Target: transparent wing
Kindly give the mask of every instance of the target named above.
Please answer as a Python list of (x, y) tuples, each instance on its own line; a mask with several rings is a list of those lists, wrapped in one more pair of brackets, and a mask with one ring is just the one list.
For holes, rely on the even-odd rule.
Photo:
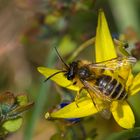
[(114, 70), (112, 71), (117, 70), (120, 69), (118, 68), (125, 67), (127, 69), (131, 67), (132, 65), (136, 63), (136, 58), (129, 56), (131, 57), (118, 57), (110, 60), (97, 63), (89, 64), (90, 68), (94, 68), (106, 70)]
[(102, 117), (106, 119), (110, 119), (111, 117), (111, 111), (108, 109), (103, 109), (100, 113)]
[(82, 80), (82, 82), (86, 88), (87, 87), (89, 89), (88, 92), (91, 97), (93, 101), (93, 105), (94, 104), (96, 108), (99, 112), (102, 117), (106, 119), (110, 119), (111, 115), (110, 108), (111, 99), (106, 96), (100, 92), (100, 91), (97, 86), (91, 86), (89, 82), (84, 80)]
[[(94, 85), (91, 85), (90, 82), (89, 82), (85, 80), (81, 80), (81, 81), (85, 87), (86, 87), (92, 92), (94, 92), (92, 93), (96, 95), (95, 99), (96, 97), (104, 101), (106, 101), (110, 102), (112, 100), (107, 96), (106, 96), (99, 90), (98, 86)], [(89, 94), (90, 94), (90, 93), (89, 92)]]

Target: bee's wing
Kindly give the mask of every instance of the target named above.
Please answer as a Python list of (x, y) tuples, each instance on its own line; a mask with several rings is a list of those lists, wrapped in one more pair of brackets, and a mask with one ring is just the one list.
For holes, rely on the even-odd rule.
[(87, 86), (87, 88), (91, 90), (88, 92), (90, 95), (93, 101), (93, 103), (97, 109), (100, 113), (102, 117), (106, 119), (110, 119), (111, 115), (110, 109), (109, 111), (111, 101), (110, 98), (109, 98), (103, 94), (101, 92), (98, 88), (98, 87), (93, 85), (93, 87), (88, 81), (82, 80), (82, 82), (86, 88)]
[(107, 108), (108, 109), (103, 109), (100, 113), (102, 117), (106, 119), (110, 119), (111, 117), (111, 111)]
[(136, 62), (136, 58), (129, 56), (131, 57), (119, 57), (109, 60), (97, 63), (89, 64), (90, 68), (94, 68), (106, 70), (113, 70), (113, 71), (117, 70), (122, 67), (125, 67), (127, 69), (131, 67), (131, 65), (135, 64)]
[[(85, 87), (86, 87), (95, 94), (97, 98), (99, 98), (105, 101), (109, 101), (110, 102), (111, 101), (110, 98), (109, 98), (103, 94), (102, 93), (99, 89), (98, 86), (94, 85), (91, 85), (88, 81), (84, 80), (81, 80), (81, 81)], [(89, 94), (90, 94), (90, 93), (89, 92)], [(92, 96), (91, 95), (91, 97), (92, 97)]]

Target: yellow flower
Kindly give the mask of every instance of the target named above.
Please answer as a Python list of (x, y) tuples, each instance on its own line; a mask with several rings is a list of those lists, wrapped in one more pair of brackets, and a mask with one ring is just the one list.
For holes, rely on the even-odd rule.
[[(109, 60), (117, 57), (117, 55), (114, 44), (109, 31), (105, 16), (103, 11), (101, 10), (99, 11), (98, 24), (96, 34), (95, 44), (95, 48), (96, 62), (100, 62)], [(50, 113), (46, 113), (46, 118), (50, 117), (57, 118), (78, 118), (87, 116), (92, 115), (100, 111), (95, 107), (91, 98), (92, 97), (86, 96), (88, 97), (83, 97), (79, 99), (75, 102), (73, 102), (61, 109), (57, 111)], [(130, 128), (134, 127), (135, 121), (134, 115), (130, 107), (127, 102), (128, 101), (112, 101), (110, 107), (110, 112), (111, 110), (113, 116), (116, 121), (121, 127), (129, 129)], [(140, 73), (134, 77), (131, 72), (131, 68), (127, 71), (125, 67), (123, 67), (117, 72), (126, 80), (127, 80), (125, 89), (129, 96), (133, 95), (136, 93), (140, 91)], [(55, 76), (51, 78), (51, 79), (61, 86), (66, 87), (72, 90), (78, 91), (79, 89), (80, 88), (73, 85), (72, 86), (72, 82), (66, 79), (63, 73), (60, 73)], [(39, 66), (38, 71), (47, 77), (59, 71), (60, 70), (53, 70), (48, 68), (40, 67)], [(78, 102), (78, 107), (77, 105)]]

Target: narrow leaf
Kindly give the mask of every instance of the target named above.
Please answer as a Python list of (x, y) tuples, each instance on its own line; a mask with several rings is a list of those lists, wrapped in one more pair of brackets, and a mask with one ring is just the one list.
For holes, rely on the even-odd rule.
[(140, 138), (140, 127), (138, 127), (136, 128), (127, 130), (123, 130), (123, 131), (111, 134), (106, 140), (123, 140), (133, 138), (137, 138), (137, 140)]
[(9, 132), (15, 132), (16, 131), (21, 127), (23, 120), (21, 117), (18, 118), (10, 120), (7, 121), (2, 124), (2, 127)]

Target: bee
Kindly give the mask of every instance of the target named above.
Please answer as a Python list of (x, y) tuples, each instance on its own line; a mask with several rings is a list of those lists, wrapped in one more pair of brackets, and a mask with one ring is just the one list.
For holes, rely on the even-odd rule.
[(8, 120), (14, 119), (22, 115), (20, 114), (22, 113), (32, 106), (33, 104), (33, 102), (27, 102), (26, 94), (25, 96), (24, 94), (15, 96), (13, 93), (9, 92), (3, 92), (5, 93), (0, 93), (0, 123), (2, 123)]
[[(64, 64), (65, 65), (65, 69), (56, 73), (55, 73), (46, 79), (47, 80), (59, 73), (63, 72), (65, 77), (69, 80), (72, 81), (73, 85), (77, 85), (80, 86), (80, 92), (82, 89), (86, 89), (92, 98), (94, 103), (96, 107), (97, 105), (95, 99), (98, 98), (107, 103), (118, 100), (121, 101), (126, 100), (128, 96), (128, 94), (126, 91), (126, 82), (128, 78), (129, 71), (131, 70), (131, 66), (136, 63), (136, 59), (135, 58), (130, 56), (126, 57), (121, 57), (113, 58), (113, 59), (97, 63), (89, 62), (84, 60), (80, 60), (74, 61), (68, 65), (66, 64), (59, 54), (57, 50), (56, 51), (59, 57)], [(122, 68), (124, 69), (127, 76), (125, 77), (124, 77), (119, 73)]]

